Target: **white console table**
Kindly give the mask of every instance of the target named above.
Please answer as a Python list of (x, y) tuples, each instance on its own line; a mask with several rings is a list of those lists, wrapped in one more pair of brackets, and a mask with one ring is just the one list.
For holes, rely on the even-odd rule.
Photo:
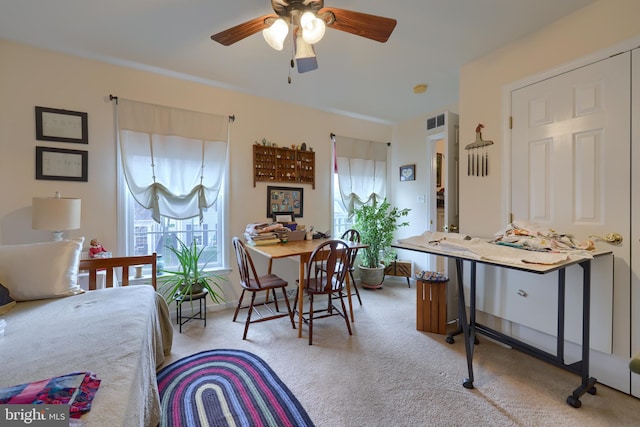
[[(454, 259), (456, 264), (459, 298), (458, 306), (461, 330), (447, 337), (447, 342), (454, 343), (452, 336), (463, 332), (469, 377), (464, 380), (463, 387), (473, 390), (473, 360), (474, 346), (477, 342), (476, 333), (485, 335), (497, 341), (507, 344), (513, 348), (581, 376), (581, 385), (566, 398), (567, 403), (576, 409), (582, 406), (579, 398), (585, 393), (595, 394), (597, 380), (589, 376), (589, 351), (591, 272), (591, 258), (585, 258), (568, 260), (555, 264), (520, 264), (501, 262), (470, 256), (461, 252), (445, 250), (434, 241), (434, 245), (393, 244), (393, 248), (410, 250)], [(557, 345), (556, 354), (552, 354), (534, 347), (476, 322), (476, 267), (479, 263), (536, 274), (558, 273), (558, 304)], [(582, 332), (582, 360), (566, 365), (564, 359), (565, 274), (565, 269), (572, 265), (579, 265), (583, 271)], [(463, 278), (463, 262), (470, 263), (470, 284), (469, 318), (467, 318)], [(594, 256), (606, 255), (612, 252), (597, 252)]]

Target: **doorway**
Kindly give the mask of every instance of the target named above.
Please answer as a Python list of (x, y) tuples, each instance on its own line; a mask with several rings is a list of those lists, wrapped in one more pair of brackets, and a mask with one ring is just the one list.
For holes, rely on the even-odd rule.
[[(457, 232), (459, 218), (458, 205), (458, 114), (447, 112), (436, 116), (442, 119), (437, 127), (429, 129), (429, 118), (427, 122), (427, 163), (431, 166), (427, 184), (429, 205), (429, 222), (426, 229), (433, 232)], [(431, 255), (428, 258), (428, 270), (441, 272), (449, 277), (451, 283), (456, 283), (455, 261)], [(457, 319), (457, 291), (455, 286), (447, 286), (447, 320), (451, 321)]]

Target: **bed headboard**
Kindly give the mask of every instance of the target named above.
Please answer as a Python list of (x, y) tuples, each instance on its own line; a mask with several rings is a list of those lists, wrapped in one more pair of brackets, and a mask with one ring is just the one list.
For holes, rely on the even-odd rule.
[(151, 272), (152, 276), (151, 281), (152, 285), (156, 290), (156, 282), (157, 276), (156, 265), (157, 257), (155, 252), (151, 255), (123, 257), (103, 258), (81, 259), (79, 263), (79, 270), (84, 270), (89, 272), (89, 290), (96, 290), (97, 270), (106, 270), (106, 287), (112, 287), (113, 282), (114, 268), (120, 268), (122, 273), (122, 286), (128, 286), (129, 282), (129, 271), (130, 267), (141, 265), (151, 265)]

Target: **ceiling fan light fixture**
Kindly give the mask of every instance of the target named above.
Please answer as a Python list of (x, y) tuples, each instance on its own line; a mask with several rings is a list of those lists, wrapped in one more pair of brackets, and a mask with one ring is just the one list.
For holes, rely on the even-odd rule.
[(306, 43), (313, 44), (317, 43), (322, 39), (324, 35), (326, 30), (326, 26), (325, 22), (321, 19), (317, 17), (311, 12), (307, 10), (300, 18), (300, 25), (302, 32), (302, 36)]
[(297, 68), (299, 73), (303, 73), (317, 69), (318, 65), (317, 60), (314, 49), (312, 45), (305, 42), (301, 35), (298, 32), (295, 42), (295, 57)]
[(269, 28), (264, 29), (262, 33), (265, 40), (273, 49), (280, 51), (283, 49), (284, 43), (289, 30), (289, 26), (285, 20), (279, 17)]

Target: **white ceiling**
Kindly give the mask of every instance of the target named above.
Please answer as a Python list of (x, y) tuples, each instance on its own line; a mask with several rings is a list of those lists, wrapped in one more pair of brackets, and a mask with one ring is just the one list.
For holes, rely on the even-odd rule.
[[(319, 69), (303, 74), (289, 68), (291, 54), (289, 43), (281, 53), (271, 49), (259, 33), (228, 47), (212, 42), (211, 35), (256, 17), (274, 12), (269, 0), (0, 0), (0, 38), (120, 64), (163, 72), (255, 95), (388, 123), (394, 123), (458, 104), (458, 71), (461, 65), (528, 34), (588, 4), (594, 0), (399, 0), (395, 1), (327, 0), (324, 5), (397, 19), (398, 23), (389, 40), (384, 44), (329, 28), (324, 39), (315, 46)], [(429, 85), (426, 93), (417, 96), (411, 89), (421, 82)], [(291, 85), (286, 81), (290, 71), (292, 79)]]

